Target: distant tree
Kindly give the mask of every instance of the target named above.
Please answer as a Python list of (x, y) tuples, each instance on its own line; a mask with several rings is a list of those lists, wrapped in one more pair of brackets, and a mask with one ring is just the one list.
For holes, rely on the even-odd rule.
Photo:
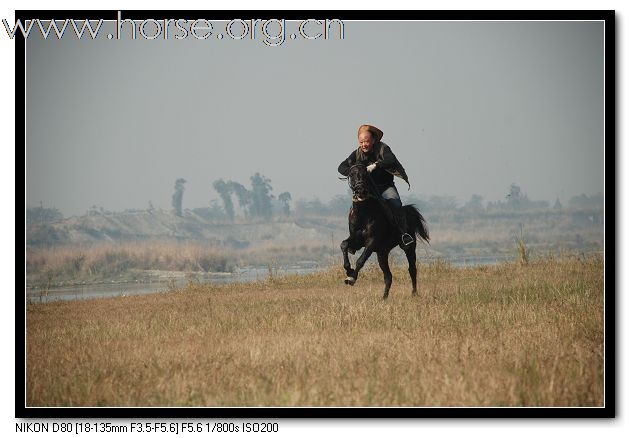
[(577, 196), (572, 197), (568, 202), (569, 206), (574, 207), (595, 207), (604, 205), (604, 197), (602, 193), (597, 194), (592, 196), (588, 196), (584, 194)]
[(541, 201), (530, 201), (530, 207), (533, 208), (545, 209), (549, 208), (549, 202), (545, 200)]
[(230, 184), (225, 182), (222, 178), (218, 180), (214, 181), (213, 186), (221, 198), (224, 207), (225, 213), (229, 220), (232, 221), (234, 220), (234, 206), (231, 197), (231, 193), (232, 189)]
[(406, 196), (406, 203), (415, 205), (421, 212), (426, 213), (431, 211), (431, 207), (428, 202), (425, 198), (413, 193)]
[[(243, 212), (246, 217), (257, 217), (267, 219), (272, 217), (275, 198), (272, 194), (273, 188), (271, 185), (271, 180), (260, 173), (250, 176), (251, 190), (249, 190), (241, 184), (235, 181), (225, 181), (221, 179), (214, 182), (213, 186), (222, 199), (227, 216), (232, 220), (234, 219), (234, 206), (231, 195), (235, 195)], [(288, 215), (290, 211), (288, 203), (291, 199), (290, 192), (284, 192), (278, 201), (282, 206), (284, 213)], [(275, 207), (278, 208), (277, 202)]]
[(553, 207), (555, 209), (560, 209), (562, 208), (562, 204), (560, 202), (558, 197), (557, 196), (555, 203)]
[(271, 179), (257, 173), (250, 178), (252, 189), (252, 199), (251, 212), (253, 216), (265, 218), (269, 219), (272, 215), (272, 201), (273, 196), (271, 193), (273, 189), (271, 185)]
[(327, 207), (317, 198), (310, 200), (301, 200), (296, 201), (295, 205), (295, 209), (296, 213), (300, 216), (315, 215), (321, 215), (322, 213), (326, 213)]
[(174, 186), (175, 191), (172, 197), (172, 205), (174, 209), (177, 216), (182, 216), (182, 205), (184, 190), (184, 185), (186, 182), (186, 180), (182, 178), (178, 178), (175, 183), (175, 188)]
[(282, 192), (278, 197), (279, 201), (281, 202), (283, 207), (283, 211), (286, 216), (290, 216), (290, 211), (289, 202), (291, 199), (291, 194), (288, 192)]
[(464, 206), (465, 209), (474, 210), (482, 210), (484, 209), (483, 202), (483, 197), (479, 195), (475, 194), (473, 194), (470, 199)]
[(35, 208), (27, 208), (25, 212), (25, 219), (26, 223), (44, 223), (57, 221), (63, 219), (62, 213), (56, 208), (44, 208), (40, 202), (40, 206)]
[(582, 194), (578, 196), (573, 196), (573, 197), (569, 199), (569, 205), (573, 207), (580, 206), (584, 206), (588, 204), (588, 197), (584, 194)]
[(327, 204), (327, 209), (330, 213), (337, 214), (347, 214), (351, 205), (352, 205), (351, 199), (352, 195), (350, 191), (350, 194), (346, 195), (337, 195), (332, 198)]
[(431, 196), (428, 201), (427, 205), (429, 211), (441, 211), (454, 210), (457, 206), (457, 202), (455, 196)]
[(252, 216), (252, 206), (253, 194), (242, 185), (240, 183), (232, 181), (228, 181), (228, 185), (230, 192), (235, 194), (238, 200), (240, 206), (246, 216)]
[(523, 194), (520, 187), (513, 182), (510, 187), (508, 195), (506, 195), (507, 203), (507, 207), (514, 209), (520, 209), (525, 208), (529, 206), (529, 200), (526, 195)]

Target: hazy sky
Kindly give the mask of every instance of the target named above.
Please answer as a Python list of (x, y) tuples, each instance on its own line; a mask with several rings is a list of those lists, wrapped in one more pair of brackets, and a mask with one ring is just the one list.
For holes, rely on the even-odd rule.
[[(66, 215), (81, 214), (94, 204), (112, 210), (147, 207), (150, 200), (155, 207), (169, 208), (176, 178), (187, 179), (184, 208), (202, 207), (218, 197), (211, 184), (218, 178), (235, 180), (249, 187), (249, 177), (258, 171), (271, 179), (275, 195), (288, 190), (294, 199), (318, 197), (323, 200), (346, 192), (346, 183), (337, 179), (337, 166), (356, 146), (357, 127), (368, 122), (384, 131), (383, 141), (389, 144), (408, 172), (414, 194), (456, 196), (462, 203), (477, 193), (492, 201), (503, 199), (514, 181), (532, 200), (566, 201), (575, 194), (604, 192), (604, 22), (345, 22), (345, 40), (290, 40), (289, 34), (297, 30), (296, 22), (287, 22), (287, 40), (279, 47), (269, 47), (260, 40), (216, 39), (221, 22), (215, 21), (215, 33), (208, 40), (130, 40), (78, 40), (71, 34), (60, 42), (30, 37), (26, 49), (26, 206), (56, 206)], [(406, 183), (396, 180), (405, 202)]]

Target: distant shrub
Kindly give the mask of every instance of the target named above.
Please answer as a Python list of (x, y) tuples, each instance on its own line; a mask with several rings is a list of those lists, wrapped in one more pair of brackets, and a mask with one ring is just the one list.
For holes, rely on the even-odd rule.
[(42, 206), (34, 208), (26, 208), (25, 213), (25, 221), (27, 224), (38, 223), (46, 223), (58, 221), (63, 219), (62, 213), (56, 208), (44, 208)]

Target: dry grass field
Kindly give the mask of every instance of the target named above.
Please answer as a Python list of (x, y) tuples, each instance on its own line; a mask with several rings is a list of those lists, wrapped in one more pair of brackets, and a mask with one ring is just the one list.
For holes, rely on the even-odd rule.
[(604, 263), (601, 257), (583, 258), (575, 257), (460, 269), (440, 262), (419, 266), (419, 296), (412, 298), (406, 268), (395, 266), (393, 287), (388, 301), (382, 301), (382, 273), (373, 266), (351, 287), (341, 284), (345, 274), (340, 268), (306, 276), (277, 278), (259, 283), (215, 286), (192, 284), (181, 290), (151, 295), (27, 305), (27, 406), (602, 406), (604, 397), (603, 373)]

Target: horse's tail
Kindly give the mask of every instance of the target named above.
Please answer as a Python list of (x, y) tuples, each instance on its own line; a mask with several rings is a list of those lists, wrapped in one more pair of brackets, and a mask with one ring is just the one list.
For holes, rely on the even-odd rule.
[(429, 244), (429, 239), (430, 239), (427, 225), (425, 220), (421, 213), (418, 210), (415, 205), (411, 204), (403, 207), (405, 209), (408, 226), (410, 226), (417, 236), (422, 239)]

